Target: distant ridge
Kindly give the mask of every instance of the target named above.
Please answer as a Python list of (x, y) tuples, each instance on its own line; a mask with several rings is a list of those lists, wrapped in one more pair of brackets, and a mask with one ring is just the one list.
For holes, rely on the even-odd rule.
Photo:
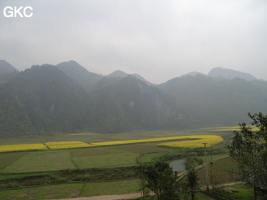
[(115, 78), (119, 77), (123, 78), (128, 76), (129, 74), (126, 73), (120, 70), (117, 70), (115, 71), (110, 74), (106, 76), (109, 78)]
[(18, 72), (18, 70), (9, 63), (4, 60), (0, 60), (0, 75), (5, 74), (6, 74), (14, 72)]
[(109, 78), (124, 78), (128, 76), (132, 76), (148, 84), (149, 85), (154, 85), (148, 81), (138, 74), (136, 73), (132, 74), (128, 74), (120, 70), (117, 70), (113, 72), (110, 74), (106, 76)]
[(187, 76), (191, 76), (204, 75), (203, 73), (197, 72), (193, 71), (195, 72), (190, 72), (183, 75), (181, 77)]
[[(249, 74), (232, 70), (220, 68), (212, 69), (208, 76), (198, 72), (192, 72), (170, 80), (160, 85), (148, 85), (144, 79), (137, 74), (128, 74), (122, 71), (116, 71), (108, 76), (103, 76), (90, 72), (74, 60), (54, 65), (36, 65), (21, 72), (9, 73), (0, 75), (0, 137), (27, 136), (46, 133), (52, 134), (58, 132), (75, 132), (90, 131), (106, 133), (120, 133), (138, 130), (180, 130), (190, 128), (237, 125), (240, 121), (247, 122), (247, 112), (253, 113), (258, 112), (267, 113), (267, 81), (259, 80)], [(2, 64), (7, 62), (1, 60)]]
[(238, 71), (237, 71), (230, 69), (220, 67), (214, 68), (206, 75), (210, 77), (222, 78), (231, 79), (238, 78), (248, 80), (246, 81), (256, 80), (256, 78), (252, 75), (251, 74)]
[(95, 85), (102, 77), (102, 76), (95, 73), (90, 72), (78, 63), (76, 61), (70, 60), (72, 61), (64, 62), (61, 63), (55, 66), (62, 71), (68, 76), (74, 80), (75, 82), (79, 84), (87, 91), (91, 90)]

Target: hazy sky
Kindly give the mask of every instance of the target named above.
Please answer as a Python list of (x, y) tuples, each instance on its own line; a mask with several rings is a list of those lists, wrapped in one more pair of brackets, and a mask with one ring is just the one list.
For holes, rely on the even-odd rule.
[[(57, 64), (64, 61), (75, 60), (90, 71), (105, 75), (119, 69), (128, 73), (137, 73), (153, 83), (160, 83), (189, 72), (196, 71), (207, 74), (213, 67), (223, 67), (250, 73), (258, 78), (267, 79), (267, 0), (261, 0), (22, 0), (18, 1), (10, 0), (0, 0), (0, 59), (4, 59), (20, 70), (28, 68), (35, 64)], [(4, 17), (3, 11), (6, 6), (32, 6), (34, 15), (30, 18), (8, 18)]]

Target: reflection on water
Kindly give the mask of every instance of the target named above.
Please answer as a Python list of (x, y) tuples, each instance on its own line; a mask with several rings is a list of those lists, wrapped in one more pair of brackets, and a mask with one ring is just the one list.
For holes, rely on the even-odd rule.
[(178, 172), (186, 170), (185, 169), (185, 164), (184, 166), (185, 160), (175, 160), (169, 163), (171, 164), (168, 165), (171, 165), (169, 166), (173, 168), (173, 171), (178, 171)]

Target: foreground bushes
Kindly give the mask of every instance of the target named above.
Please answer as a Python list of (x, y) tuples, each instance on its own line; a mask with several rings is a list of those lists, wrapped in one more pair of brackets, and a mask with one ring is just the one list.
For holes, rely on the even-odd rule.
[(19, 188), (29, 186), (33, 186), (44, 185), (64, 183), (77, 182), (81, 181), (82, 182), (100, 181), (105, 180), (116, 180), (134, 178), (136, 177), (135, 172), (135, 167), (118, 167), (120, 168), (87, 169), (63, 170), (47, 173), (43, 175), (28, 174), (23, 177), (23, 173), (20, 178), (9, 178), (0, 180), (0, 190), (2, 189)]

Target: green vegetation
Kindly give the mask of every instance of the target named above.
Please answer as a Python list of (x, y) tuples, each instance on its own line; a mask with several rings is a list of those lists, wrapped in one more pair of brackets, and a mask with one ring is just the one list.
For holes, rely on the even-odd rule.
[(250, 200), (254, 198), (253, 189), (251, 186), (244, 184), (236, 184), (238, 185), (226, 186), (223, 189), (223, 194), (231, 198), (238, 200)]
[[(237, 165), (230, 157), (226, 157), (221, 159), (215, 160), (212, 163), (212, 165), (210, 164), (211, 162), (209, 162), (209, 172), (208, 170), (209, 176), (209, 183), (213, 185), (216, 185), (225, 183), (238, 181), (239, 177), (240, 179), (240, 173)], [(198, 176), (200, 179), (200, 183), (201, 185), (205, 185), (205, 168), (200, 168), (202, 169), (198, 170)]]
[(156, 152), (158, 153), (153, 153), (145, 154), (139, 157), (138, 160), (142, 163), (152, 162), (157, 160), (158, 159), (163, 158), (161, 157), (165, 155), (169, 153), (160, 152)]
[(146, 154), (158, 152), (166, 152), (170, 151), (170, 149), (156, 146), (155, 142), (154, 144), (144, 143), (146, 144), (139, 144), (129, 145), (117, 146), (113, 148), (119, 150), (133, 152), (133, 153)]
[[(136, 144), (104, 147), (98, 147), (75, 149), (40, 151), (22, 152), (0, 153), (0, 163), (2, 163), (0, 170), (0, 189), (9, 189), (2, 193), (7, 192), (7, 196), (12, 195), (22, 196), (25, 195), (25, 199), (30, 198), (24, 194), (29, 195), (25, 187), (30, 187), (34, 192), (37, 187), (38, 191), (35, 194), (31, 193), (37, 199), (44, 199), (46, 188), (41, 191), (39, 189), (44, 187), (50, 188), (54, 195), (51, 199), (64, 198), (68, 198), (70, 194), (58, 192), (58, 197), (56, 194), (56, 188), (65, 187), (65, 185), (76, 184), (77, 188), (87, 188), (85, 189), (80, 189), (78, 196), (91, 196), (99, 194), (115, 194), (129, 193), (141, 190), (141, 183), (136, 180), (135, 167), (137, 160), (143, 163), (150, 163), (161, 159), (166, 160), (181, 158), (190, 153), (193, 155), (203, 155), (203, 149), (200, 148), (196, 149), (171, 148), (157, 147), (157, 143)], [(31, 143), (50, 141), (65, 140), (73, 141), (74, 137), (82, 141), (115, 141), (120, 140), (155, 138), (171, 136), (205, 134), (215, 134), (207, 130), (217, 128), (211, 128), (207, 129), (201, 129), (182, 131), (172, 131), (138, 132), (123, 134), (106, 135), (102, 134), (63, 135), (43, 136), (33, 138), (29, 138)], [(217, 157), (221, 157), (224, 155), (213, 155), (214, 163), (212, 167), (214, 183), (217, 175), (225, 177), (232, 177), (231, 172), (233, 163), (228, 157), (223, 160), (214, 161)], [(25, 141), (25, 138), (17, 138), (17, 140), (11, 139), (2, 140), (3, 144), (17, 144)], [(212, 148), (212, 153), (224, 152), (223, 144)], [(204, 194), (196, 193), (196, 198), (211, 199)], [(200, 181), (203, 186), (203, 173), (201, 168), (199, 171)], [(221, 133), (216, 133), (226, 138), (232, 133)], [(118, 185), (123, 184), (126, 179), (128, 183), (123, 187), (118, 188)], [(110, 190), (104, 189), (105, 193), (102, 193), (100, 188), (111, 188)], [(232, 181), (232, 179), (222, 179), (227, 182)], [(121, 190), (111, 189), (113, 186)], [(130, 166), (121, 168), (120, 166)], [(12, 193), (11, 191), (17, 191)]]
[(186, 76), (175, 78), (164, 83), (159, 86), (161, 89), (175, 99), (181, 109), (182, 107), (191, 119), (190, 123), (196, 127), (223, 126), (236, 125), (241, 121), (248, 121), (247, 114), (248, 111), (255, 112), (260, 110), (263, 112), (267, 112), (266, 103), (266, 94), (267, 82), (258, 80), (252, 81), (247, 81), (243, 79), (232, 79), (214, 78), (203, 75), (198, 75), (194, 76)]
[(242, 174), (242, 180), (254, 187), (254, 198), (258, 200), (262, 200), (267, 198), (267, 151), (267, 115), (263, 115), (261, 112), (253, 114), (247, 113), (253, 122), (251, 124), (256, 126), (258, 130), (252, 130), (252, 128), (248, 126), (244, 122), (240, 124), (240, 131), (235, 133), (232, 142), (228, 146), (230, 156), (238, 163), (238, 166)]
[(11, 153), (0, 153), (0, 169), (5, 167), (19, 159), (26, 154), (25, 153), (25, 152), (16, 152)]
[(248, 110), (252, 111), (261, 110), (266, 113), (267, 84), (263, 81), (256, 80), (250, 81), (242, 79), (219, 79), (200, 75), (175, 78), (159, 85), (151, 85), (133, 76), (119, 77), (105, 77), (89, 72), (74, 61), (62, 63), (56, 66), (50, 65), (34, 66), (29, 69), (14, 74), (11, 79), (0, 78), (0, 128), (0, 138), (22, 136), (53, 135), (59, 132), (74, 133), (91, 131), (105, 133), (119, 133), (140, 130), (181, 130), (187, 128), (214, 126), (235, 125), (241, 120), (247, 120), (245, 115)]
[(75, 167), (71, 160), (70, 154), (66, 151), (44, 151), (40, 152), (30, 152), (26, 153), (23, 157), (4, 168), (1, 172), (8, 173), (19, 173), (30, 172), (51, 171), (65, 169), (75, 169)]
[(123, 194), (134, 193), (139, 192), (140, 188), (140, 181), (137, 179), (125, 179), (127, 180), (118, 181), (98, 182), (90, 183), (86, 183), (81, 193), (80, 197), (95, 196), (104, 195)]
[(73, 160), (78, 169), (89, 168), (93, 168), (110, 167), (135, 165), (136, 164), (136, 160), (139, 155), (139, 154), (129, 152), (126, 152), (122, 153), (113, 154), (103, 155), (94, 156), (80, 157), (73, 157)]
[(2, 191), (0, 191), (0, 199), (5, 200), (11, 199), (16, 200), (26, 200), (33, 199), (40, 200), (47, 199), (68, 198), (73, 198), (79, 196), (83, 187), (83, 183), (78, 183), (74, 184), (64, 184), (48, 186), (33, 187), (29, 188), (17, 189), (13, 189)]
[(35, 200), (52, 199), (69, 198), (82, 197), (95, 196), (102, 195), (123, 194), (139, 192), (140, 185), (139, 184), (139, 180), (135, 179), (125, 179), (127, 180), (115, 181), (100, 182), (86, 183), (81, 183), (63, 184), (44, 186), (33, 187), (20, 189), (11, 189), (3, 191), (0, 191), (0, 199), (5, 200), (11, 199), (16, 200), (20, 200), (37, 199)]
[(71, 170), (63, 170), (50, 172), (40, 173), (13, 174), (11, 174), (8, 176), (4, 176), (0, 182), (0, 189), (4, 189), (19, 188), (31, 186), (50, 185), (56, 184), (65, 183), (84, 182), (88, 182), (117, 180), (123, 180), (136, 177), (135, 171), (135, 167), (118, 167), (114, 168), (101, 168), (93, 169)]
[(196, 165), (201, 161), (194, 157), (187, 157), (185, 164), (186, 173), (186, 181), (185, 186), (186, 190), (190, 193), (191, 199), (191, 200), (195, 200), (197, 190), (198, 192), (200, 187), (199, 183), (199, 179), (197, 175)]
[(96, 148), (88, 148), (78, 149), (74, 149), (70, 150), (71, 155), (74, 157), (78, 157), (91, 156), (106, 155), (111, 154), (115, 154), (124, 152), (126, 152), (122, 150), (118, 150), (114, 148), (110, 147), (103, 147), (99, 148), (95, 147)]
[(172, 169), (169, 165), (169, 164), (163, 161), (157, 161), (157, 162), (150, 164), (139, 164), (137, 168), (137, 174), (142, 184), (142, 190), (143, 196), (146, 196), (144, 190), (148, 189), (154, 192), (157, 198), (157, 200), (176, 200), (180, 199), (181, 192), (181, 187), (178, 181), (178, 175), (174, 174)]
[[(267, 95), (267, 84), (258, 80), (250, 81), (239, 79), (220, 79), (199, 75), (176, 78), (158, 86), (150, 85), (132, 76), (128, 76), (124, 78), (109, 78), (86, 72), (78, 63), (72, 61), (54, 66), (50, 65), (36, 66), (21, 72), (15, 73), (7, 79), (0, 79), (0, 141), (2, 145), (19, 144), (47, 143), (53, 141), (81, 141), (87, 143), (80, 147), (89, 147), (88, 143), (105, 142), (111, 144), (123, 140), (132, 140), (187, 135), (201, 135), (214, 134), (222, 136), (226, 141), (233, 138), (232, 130), (238, 130), (238, 127), (223, 127), (178, 131), (159, 131), (165, 129), (180, 130), (193, 127), (235, 125), (239, 120), (247, 121), (245, 113), (249, 110), (258, 110), (267, 111), (266, 103)], [(174, 144), (168, 144), (169, 148), (156, 146), (160, 143), (134, 144), (104, 147), (57, 150), (37, 151), (31, 149), (27, 152), (0, 153), (0, 188), (7, 191), (0, 191), (0, 198), (34, 199), (54, 198), (126, 193), (139, 190), (135, 172), (137, 162), (153, 165), (155, 161), (181, 158), (188, 154), (196, 156), (203, 156), (202, 142), (195, 140), (199, 148), (190, 149), (186, 148), (170, 148), (178, 146)], [(267, 117), (260, 113), (250, 116), (258, 130), (247, 127), (245, 123), (241, 124), (241, 131), (236, 133), (233, 141), (229, 146), (231, 157), (238, 161), (238, 165), (228, 157), (220, 160), (215, 160), (216, 156), (209, 157), (209, 181), (212, 185), (235, 181), (240, 177), (240, 169), (246, 182), (253, 186), (256, 194), (266, 193), (267, 146), (266, 127)], [(244, 185), (226, 186), (224, 190), (217, 192), (223, 196), (228, 196), (235, 199), (252, 198), (252, 189)], [(210, 154), (226, 153), (224, 144), (219, 144), (208, 150)], [(195, 188), (191, 187), (191, 198), (205, 198), (206, 194), (194, 192)], [(198, 172), (201, 186), (205, 184), (205, 171), (203, 167)], [(195, 171), (191, 171), (192, 177), (195, 181)], [(139, 131), (135, 130), (158, 130), (156, 131)], [(114, 134), (99, 134), (94, 132), (109, 133)], [(165, 179), (166, 186), (169, 179)]]

